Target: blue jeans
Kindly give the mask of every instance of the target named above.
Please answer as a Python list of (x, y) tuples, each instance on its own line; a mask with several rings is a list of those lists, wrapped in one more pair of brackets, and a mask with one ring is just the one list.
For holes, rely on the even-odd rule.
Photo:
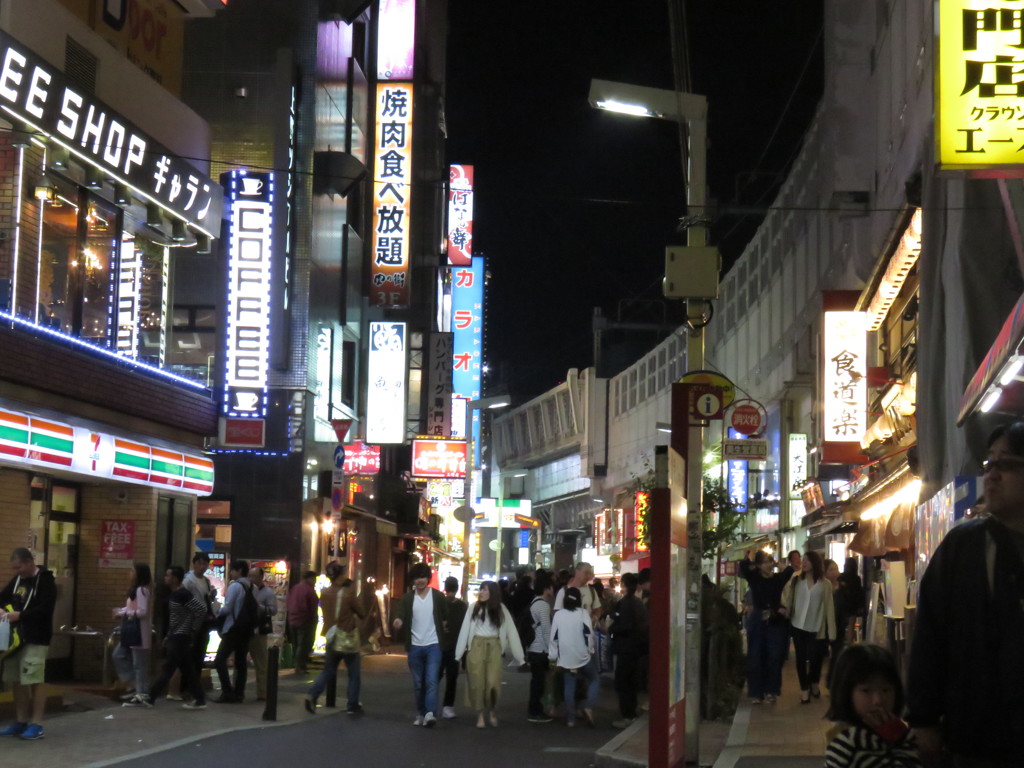
[(576, 718), (575, 693), (578, 678), (586, 682), (586, 697), (580, 706), (584, 709), (591, 709), (595, 706), (599, 688), (599, 671), (598, 660), (596, 656), (592, 656), (588, 663), (584, 666), (574, 670), (564, 670), (564, 695), (566, 719), (568, 723), (574, 723)]
[(308, 693), (309, 698), (316, 702), (331, 680), (336, 680), (338, 667), (341, 661), (345, 663), (348, 677), (347, 690), (347, 708), (351, 709), (359, 707), (361, 679), (361, 653), (340, 653), (328, 649), (325, 654), (323, 668), (315, 680)]
[(437, 713), (439, 676), (442, 654), (439, 643), (425, 646), (412, 645), (408, 653), (408, 665), (413, 677), (414, 694), (416, 703), (417, 712), (421, 717), (427, 713)]
[(786, 622), (772, 623), (756, 619), (747, 624), (748, 637), (747, 674), (748, 694), (753, 699), (762, 699), (767, 695), (781, 695), (782, 668), (789, 639), (789, 626)]
[(149, 680), (150, 650), (139, 647), (127, 648), (119, 645), (112, 654), (114, 665), (120, 680), (127, 684), (133, 684), (137, 693), (149, 695)]

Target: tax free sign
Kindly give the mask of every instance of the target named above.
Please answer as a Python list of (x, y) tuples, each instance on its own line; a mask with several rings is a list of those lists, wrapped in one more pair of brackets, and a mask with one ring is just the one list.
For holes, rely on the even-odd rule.
[(77, 90), (66, 81), (63, 74), (4, 32), (0, 30), (0, 110), (30, 126), (40, 137), (53, 140), (90, 165), (100, 168), (110, 177), (128, 185), (141, 197), (160, 206), (211, 237), (219, 237), (224, 195), (219, 184), (196, 170), (192, 165), (137, 129), (126, 119), (93, 96)]

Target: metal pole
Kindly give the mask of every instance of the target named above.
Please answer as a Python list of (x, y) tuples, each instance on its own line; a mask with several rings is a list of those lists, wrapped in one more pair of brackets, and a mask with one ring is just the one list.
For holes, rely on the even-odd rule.
[(279, 664), (280, 648), (276, 645), (272, 645), (268, 650), (267, 657), (267, 673), (266, 689), (267, 697), (264, 711), (262, 719), (269, 721), (276, 721), (277, 709)]
[[(699, 759), (699, 728), (701, 716), (701, 660), (702, 624), (700, 615), (702, 562), (702, 467), (703, 427), (699, 425), (688, 428), (688, 448), (685, 466), (686, 482), (688, 548), (687, 559), (686, 672), (686, 722), (685, 747), (688, 758), (696, 763)], [(687, 119), (689, 131), (689, 146), (687, 175), (688, 209), (691, 215), (703, 216), (706, 199), (706, 119)], [(693, 372), (704, 368), (704, 325), (705, 301), (688, 299), (686, 304), (688, 328), (687, 353), (687, 368)], [(687, 228), (687, 247), (706, 246), (706, 226), (702, 223)]]
[[(465, 421), (465, 436), (467, 447), (466, 475), (464, 485), (464, 505), (472, 511), (473, 499), (473, 472), (475, 445), (473, 441), (472, 426), (472, 417), (473, 407), (467, 403)], [(472, 535), (472, 515), (469, 514), (464, 524), (463, 549), (463, 556), (465, 567), (462, 582), (463, 597), (468, 597), (468, 586), (471, 576), (470, 543)]]

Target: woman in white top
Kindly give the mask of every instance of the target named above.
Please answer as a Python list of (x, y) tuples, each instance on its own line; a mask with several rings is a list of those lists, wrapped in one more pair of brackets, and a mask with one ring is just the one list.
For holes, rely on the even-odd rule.
[(455, 651), (455, 658), (460, 660), (467, 651), (466, 666), (468, 681), (467, 704), (478, 711), (477, 728), (485, 728), (485, 710), (489, 710), (489, 718), (491, 725), (496, 727), (498, 723), (496, 712), (501, 683), (503, 653), (510, 655), (518, 666), (524, 664), (524, 654), (515, 624), (509, 612), (501, 602), (501, 591), (493, 581), (484, 581), (479, 588), (477, 602), (462, 624)]
[(783, 614), (790, 620), (796, 657), (798, 677), (801, 690), (801, 703), (809, 703), (811, 697), (820, 698), (820, 684), (822, 662), (829, 641), (836, 638), (836, 625), (831, 583), (825, 578), (824, 563), (821, 555), (813, 551), (807, 551), (803, 558), (800, 571), (792, 578), (783, 591), (781, 602)]
[(581, 607), (582, 601), (580, 590), (574, 587), (566, 587), (562, 610), (556, 612), (552, 621), (548, 658), (556, 661), (556, 665), (564, 670), (564, 696), (567, 725), (574, 728), (576, 712), (573, 705), (578, 678), (586, 682), (586, 697), (581, 711), (590, 726), (594, 727), (593, 708), (598, 693), (599, 677), (596, 661), (593, 652), (593, 629), (589, 612)]
[(113, 609), (113, 618), (122, 620), (122, 626), (125, 619), (137, 619), (141, 635), (141, 642), (118, 646), (113, 653), (114, 664), (120, 680), (130, 694), (122, 697), (125, 701), (124, 706), (152, 706), (149, 702), (149, 676), (152, 633), (152, 576), (150, 567), (143, 563), (135, 563), (130, 575), (130, 584), (126, 602), (123, 607)]

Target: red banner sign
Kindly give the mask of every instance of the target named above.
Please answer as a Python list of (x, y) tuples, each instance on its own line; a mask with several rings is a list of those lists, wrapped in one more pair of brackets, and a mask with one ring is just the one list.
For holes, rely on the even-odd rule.
[(135, 559), (136, 521), (104, 520), (102, 524), (102, 532), (99, 567), (132, 567)]
[(345, 457), (343, 471), (345, 475), (374, 475), (380, 473), (381, 461), (381, 451), (379, 446), (370, 446), (361, 441), (355, 441), (345, 445)]
[(437, 478), (464, 478), (466, 474), (467, 450), (467, 443), (461, 440), (415, 439), (412, 444), (412, 475), (416, 477)]

